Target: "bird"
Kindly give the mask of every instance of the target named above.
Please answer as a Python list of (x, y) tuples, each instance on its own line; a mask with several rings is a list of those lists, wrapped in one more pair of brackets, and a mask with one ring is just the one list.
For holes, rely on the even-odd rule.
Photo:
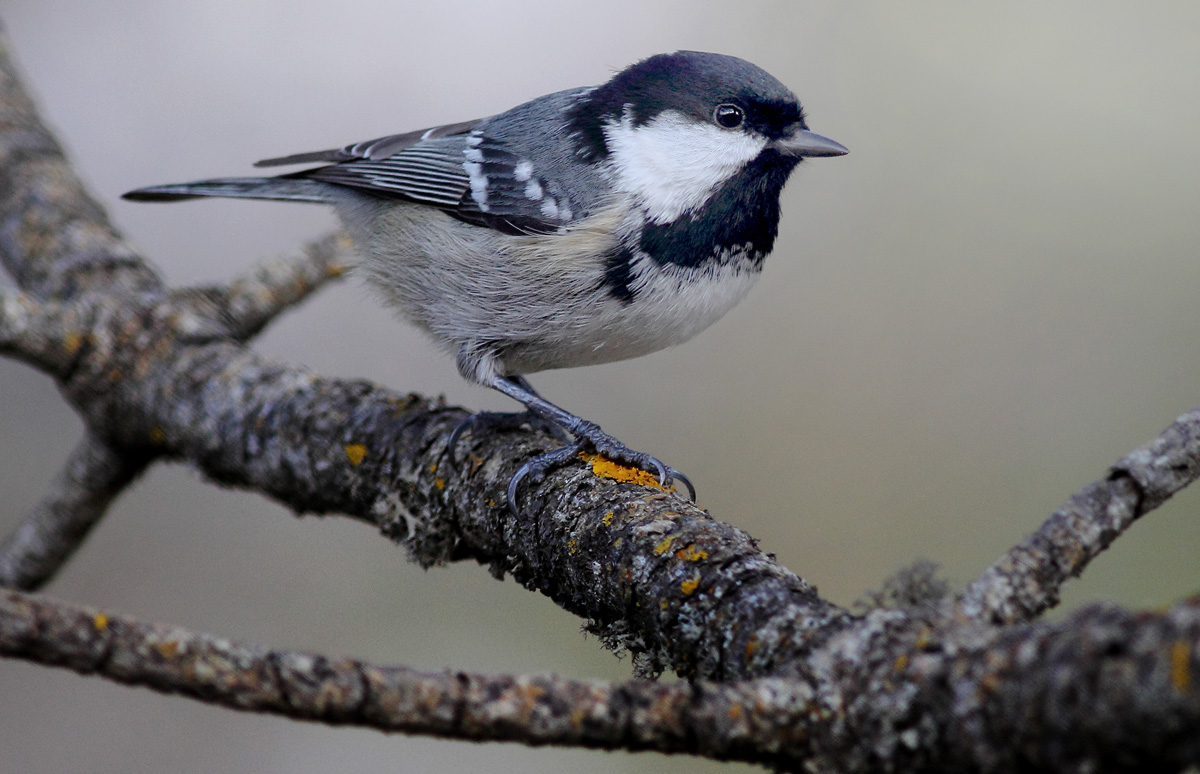
[(777, 238), (781, 190), (802, 159), (848, 154), (845, 146), (809, 130), (803, 108), (789, 88), (761, 68), (735, 56), (694, 51), (653, 55), (621, 70), (603, 85), (553, 92), (489, 117), (387, 136), (334, 149), (265, 159), (255, 167), (309, 165), (278, 176), (219, 178), (133, 189), (122, 198), (137, 201), (176, 201), (208, 196), (310, 202), (332, 205), (357, 249), (356, 268), (405, 318), (453, 356), (464, 379), (499, 391), (522, 404), (526, 411), (506, 416), (481, 411), (456, 427), (447, 443), (451, 456), (461, 433), (480, 422), (536, 423), (553, 431), (565, 445), (527, 460), (508, 481), (507, 504), (516, 513), (519, 488), (587, 452), (654, 474), (663, 488), (682, 481), (695, 501), (695, 490), (688, 477), (654, 457), (631, 449), (599, 427), (543, 398), (525, 378), (530, 373), (635, 358), (688, 340), (729, 311), (754, 285)]

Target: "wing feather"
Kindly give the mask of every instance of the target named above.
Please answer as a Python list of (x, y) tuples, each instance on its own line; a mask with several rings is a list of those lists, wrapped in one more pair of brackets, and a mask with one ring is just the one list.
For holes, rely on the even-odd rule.
[(585, 213), (574, 213), (556, 185), (534, 175), (532, 162), (506, 142), (488, 135), (489, 118), (452, 124), (365, 141), (332, 150), (304, 153), (259, 161), (256, 167), (325, 162), (324, 165), (281, 176), (290, 179), (319, 181), (344, 186), (381, 198), (396, 198), (436, 207), (461, 220), (511, 233), (545, 233), (559, 229)]
[(338, 163), (360, 159), (380, 160), (398, 153), (423, 141), (468, 133), (480, 123), (480, 119), (466, 121), (392, 135), (348, 145), (341, 148), (295, 154), (287, 156), (261, 160), (255, 163), (255, 167), (265, 167), (324, 162)]

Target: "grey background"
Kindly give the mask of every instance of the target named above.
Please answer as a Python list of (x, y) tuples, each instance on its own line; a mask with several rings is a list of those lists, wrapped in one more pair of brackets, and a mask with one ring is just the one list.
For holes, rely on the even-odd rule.
[[(45, 112), (115, 220), (175, 284), (220, 281), (333, 226), (320, 208), (247, 202), (135, 205), (116, 198), (134, 186), (248, 172), (253, 161), (491, 113), (548, 91), (603, 81), (613, 70), (652, 53), (688, 47), (740, 55), (766, 68), (799, 93), (815, 129), (849, 146), (850, 157), (805, 163), (785, 190), (780, 242), (751, 298), (692, 343), (639, 360), (536, 377), (543, 393), (693, 476), (703, 505), (760, 538), (763, 546), (837, 602), (848, 603), (899, 566), (921, 556), (939, 560), (955, 584), (970, 579), (1074, 491), (1200, 400), (1200, 260), (1200, 4), (1073, 2), (866, 4), (799, 2), (440, 3), (290, 0), (0, 0), (0, 15)], [(124, 498), (48, 592), (62, 598), (246, 640), (432, 669), (543, 671), (620, 680), (630, 669), (579, 632), (579, 620), (473, 565), (419, 571), (390, 543), (347, 519), (296, 518), (260, 497), (215, 489), (184, 468), (157, 467)], [(721, 767), (687, 759), (447, 743), (248, 716), (18, 663), (0, 663), (0, 770), (5, 772), (645, 771), (710, 771)], [(504, 399), (461, 383), (452, 364), (350, 282), (329, 289), (269, 330), (259, 351), (329, 373), (430, 393), (473, 407), (506, 408)], [(1154, 607), (1199, 590), (1197, 494), (1188, 492), (1136, 527), (1067, 591), (1066, 607), (1097, 598)], [(34, 505), (81, 429), (48, 380), (21, 364), (0, 363), (0, 527), (7, 529)]]

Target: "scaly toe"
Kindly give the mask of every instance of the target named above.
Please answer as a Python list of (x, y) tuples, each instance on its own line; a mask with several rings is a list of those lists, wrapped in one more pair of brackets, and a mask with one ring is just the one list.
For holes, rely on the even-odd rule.
[(457, 467), (461, 462), (456, 453), (458, 442), (467, 431), (482, 427), (486, 427), (493, 430), (507, 431), (518, 430), (526, 426), (545, 431), (564, 442), (569, 442), (573, 439), (556, 423), (529, 411), (519, 412), (500, 412), (480, 411), (467, 416), (452, 430), (447, 442), (447, 448), (451, 462)]
[(507, 490), (507, 503), (511, 512), (515, 515), (519, 515), (517, 503), (517, 497), (520, 485), (527, 477), (535, 482), (539, 481), (550, 471), (562, 466), (576, 457), (586, 445), (582, 442), (575, 443), (535, 456), (523, 464), (516, 472), (510, 480)]

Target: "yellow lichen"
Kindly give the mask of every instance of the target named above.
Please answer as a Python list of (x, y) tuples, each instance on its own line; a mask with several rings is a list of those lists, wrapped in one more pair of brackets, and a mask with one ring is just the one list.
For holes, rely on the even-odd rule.
[(356, 466), (362, 463), (367, 452), (366, 446), (361, 444), (347, 444), (344, 449), (347, 458), (351, 465)]
[(109, 620), (106, 614), (102, 612), (97, 612), (93, 618), (93, 625), (97, 632), (104, 632), (108, 626)]
[(171, 659), (175, 657), (179, 650), (179, 643), (174, 640), (166, 640), (155, 647), (164, 658)]
[(695, 592), (701, 581), (697, 578), (692, 579), (689, 579), (682, 582), (680, 588), (681, 592), (685, 595), (690, 595)]
[(577, 541), (573, 540), (568, 540), (567, 545), (569, 553), (573, 555), (578, 552)]
[(906, 654), (900, 654), (896, 659), (893, 665), (894, 672), (903, 672), (907, 667), (909, 662), (909, 656)]
[(675, 540), (675, 536), (668, 536), (656, 546), (653, 550), (654, 555), (660, 556), (670, 549), (671, 544)]
[(675, 556), (681, 560), (693, 562), (700, 561), (708, 558), (709, 554), (705, 551), (696, 549), (695, 544), (689, 544), (688, 546), (675, 552)]
[(665, 610), (670, 606), (669, 600), (664, 599), (660, 601), (660, 610)]
[(150, 435), (150, 440), (153, 445), (162, 445), (166, 440), (166, 433), (161, 426), (156, 425), (151, 428)]
[(63, 345), (67, 353), (74, 355), (82, 346), (83, 338), (78, 332), (70, 332), (64, 338)]
[(613, 511), (608, 511), (610, 512), (606, 512), (601, 521), (604, 526), (611, 526), (615, 515)]
[(445, 479), (439, 477), (434, 479), (434, 484), (436, 488), (440, 491), (444, 490), (446, 483)]
[(646, 471), (636, 468), (629, 467), (613, 461), (601, 455), (581, 452), (578, 457), (585, 462), (590, 464), (592, 471), (596, 476), (613, 480), (624, 483), (631, 483), (667, 491), (674, 491), (673, 487), (667, 488), (659, 484), (657, 477)]
[(1192, 682), (1190, 660), (1191, 642), (1184, 640), (1178, 640), (1171, 646), (1171, 682), (1176, 691), (1180, 693), (1190, 693)]

